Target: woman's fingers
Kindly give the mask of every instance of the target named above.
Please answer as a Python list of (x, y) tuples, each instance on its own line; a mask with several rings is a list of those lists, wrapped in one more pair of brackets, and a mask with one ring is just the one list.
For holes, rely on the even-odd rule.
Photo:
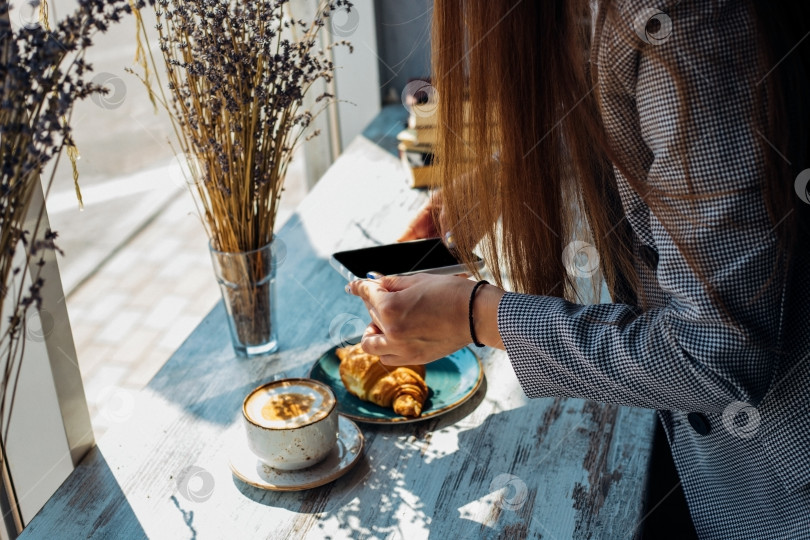
[(380, 330), (379, 326), (372, 322), (373, 323), (369, 324), (365, 330), (363, 335), (369, 334), (368, 335), (380, 334), (384, 333)]
[(378, 311), (373, 306), (365, 305), (370, 315), (372, 322), (369, 326), (366, 331), (378, 334), (384, 334), (384, 330), (385, 326), (381, 320)]
[(417, 274), (409, 276), (382, 276), (376, 279), (366, 279), (352, 282), (349, 288), (350, 292), (360, 297), (369, 311), (372, 321), (362, 337), (361, 346), (367, 353), (379, 356), (384, 365), (404, 365), (423, 364), (442, 357), (466, 345), (469, 340), (469, 327), (467, 309), (472, 282), (457, 277)]
[(400, 242), (423, 239), (439, 236), (439, 231), (434, 219), (434, 208), (435, 200), (431, 200), (424, 206), (420, 210), (411, 221), (401, 237), (396, 241)]
[(388, 292), (382, 284), (383, 277), (377, 280), (359, 279), (349, 283), (349, 292), (361, 298), (368, 307), (370, 305), (375, 306), (379, 304), (385, 294)]
[(418, 223), (412, 223), (397, 240), (397, 242), (401, 242), (433, 238), (439, 236), (438, 229), (432, 223), (432, 217), (430, 217), (431, 222), (427, 223), (423, 221)]
[(411, 366), (419, 364), (424, 364), (428, 362), (418, 362), (414, 360), (412, 356), (396, 355), (387, 354), (389, 355), (380, 355), (380, 360), (383, 365), (392, 367), (403, 366)]
[(378, 281), (381, 286), (388, 292), (397, 292), (405, 289), (413, 285), (419, 279), (418, 275), (413, 275), (409, 276), (383, 276)]
[(361, 346), (366, 353), (375, 355), (380, 357), (380, 361), (385, 365), (389, 366), (408, 365), (407, 360), (408, 357), (397, 354), (391, 354), (394, 349), (390, 344), (387, 337), (373, 322), (366, 329), (361, 340)]
[(409, 276), (384, 276), (371, 280), (357, 280), (350, 282), (348, 292), (360, 297), (367, 305), (378, 306), (384, 298), (386, 293), (401, 291), (411, 286), (421, 278), (418, 274)]
[(397, 242), (403, 242), (421, 239), (423, 237), (419, 234), (418, 230), (414, 225), (410, 225), (405, 231), (397, 240)]
[(388, 338), (380, 329), (376, 324), (372, 323), (366, 329), (361, 339), (361, 346), (364, 351), (369, 354), (375, 355), (380, 357), (383, 364), (389, 364), (383, 359), (396, 359), (400, 357), (391, 353), (395, 351), (389, 342)]
[[(382, 276), (373, 280), (359, 280), (351, 283), (350, 291), (362, 299), (371, 316), (372, 322), (364, 333), (361, 345), (365, 352), (386, 358), (391, 364), (397, 364), (399, 349), (403, 344), (391, 340), (391, 336), (386, 334), (386, 329), (392, 326), (401, 326), (396, 318), (401, 314), (397, 313), (393, 314), (394, 319), (391, 320), (391, 309), (392, 295), (408, 287), (417, 278), (413, 276)], [(384, 318), (381, 313), (388, 313), (389, 319)]]

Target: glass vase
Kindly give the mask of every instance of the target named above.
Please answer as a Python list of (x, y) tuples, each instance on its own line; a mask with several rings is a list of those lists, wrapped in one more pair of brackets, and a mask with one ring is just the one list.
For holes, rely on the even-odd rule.
[(219, 285), (226, 310), (233, 348), (238, 356), (250, 357), (268, 354), (277, 350), (278, 344), (275, 312), (276, 308), (275, 281), (278, 257), (273, 242), (258, 249), (244, 252), (224, 252), (210, 248), (215, 275)]

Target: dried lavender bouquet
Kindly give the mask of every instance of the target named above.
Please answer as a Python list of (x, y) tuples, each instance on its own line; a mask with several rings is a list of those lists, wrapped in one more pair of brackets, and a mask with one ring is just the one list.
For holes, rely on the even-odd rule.
[[(288, 15), (289, 0), (257, 0), (246, 2), (227, 0), (159, 0), (156, 4), (157, 27), (163, 62), (159, 69), (152, 58), (155, 76), (166, 71), (168, 95), (159, 82), (157, 91), (143, 76), (153, 98), (170, 113), (180, 153), (186, 158), (191, 177), (190, 182), (213, 248), (225, 252), (242, 252), (257, 249), (270, 243), (286, 171), (298, 143), (317, 134), (306, 129), (318, 111), (303, 110), (303, 97), (318, 80), (331, 81), (335, 69), (327, 51), (334, 45), (350, 45), (344, 41), (321, 46), (318, 33), (331, 13), (341, 9), (352, 9), (348, 0), (325, 1), (318, 7), (313, 20), (306, 22)], [(334, 96), (323, 92), (314, 101), (323, 108)]]
[[(40, 308), (43, 282), (39, 271), (44, 264), (44, 251), (55, 249), (56, 232), (40, 230), (44, 207), (32, 213), (32, 200), (39, 188), (40, 178), (46, 164), (54, 160), (57, 166), (63, 151), (73, 152), (69, 119), (75, 102), (105, 89), (87, 81), (85, 76), (92, 68), (84, 61), (84, 53), (92, 44), (92, 38), (96, 32), (102, 32), (143, 3), (127, 0), (80, 0), (76, 9), (52, 28), (47, 19), (47, 4), (33, 4), (39, 19), (24, 20), (9, 2), (0, 1), (0, 311), (10, 314), (0, 323), (0, 354), (3, 364), (0, 419), (7, 389), (14, 392), (19, 374), (18, 363), (24, 354), (27, 312), (33, 306)], [(54, 166), (51, 173), (42, 183), (47, 195), (54, 178)], [(18, 30), (11, 28), (10, 12), (23, 24)], [(32, 277), (28, 285), (23, 277), (30, 272)], [(24, 257), (16, 256), (18, 249), (24, 250)], [(73, 158), (74, 180), (78, 177)]]
[[(155, 6), (160, 50), (163, 62), (160, 68), (150, 56), (158, 89), (152, 88), (145, 69), (141, 79), (150, 89), (150, 97), (169, 112), (175, 132), (176, 152), (187, 162), (190, 187), (210, 241), (215, 269), (229, 315), (234, 346), (239, 354), (241, 347), (273, 342), (271, 312), (274, 257), (255, 250), (269, 249), (274, 237), (274, 226), (287, 168), (299, 143), (319, 133), (307, 129), (316, 115), (335, 97), (325, 92), (315, 97), (316, 111), (304, 110), (303, 97), (319, 81), (331, 82), (335, 68), (328, 53), (335, 45), (351, 46), (344, 41), (324, 44), (318, 33), (336, 10), (351, 10), (351, 3), (345, 0), (320, 3), (309, 22), (292, 17), (288, 0), (158, 0)], [(158, 74), (165, 72), (168, 80), (165, 90)], [(142, 23), (139, 36), (147, 40)]]

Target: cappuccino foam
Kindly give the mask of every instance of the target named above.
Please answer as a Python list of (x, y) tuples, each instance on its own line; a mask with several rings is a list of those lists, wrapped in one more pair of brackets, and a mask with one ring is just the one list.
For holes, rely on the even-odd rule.
[(316, 422), (326, 417), (335, 405), (335, 400), (332, 394), (326, 389), (315, 383), (303, 380), (281, 380), (262, 386), (249, 395), (245, 402), (244, 410), (248, 418), (257, 425), (272, 429), (288, 429)]

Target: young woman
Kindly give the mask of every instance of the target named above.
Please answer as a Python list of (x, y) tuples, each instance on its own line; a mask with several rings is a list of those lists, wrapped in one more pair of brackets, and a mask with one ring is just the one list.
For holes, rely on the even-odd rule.
[[(441, 276), (388, 277), (352, 283), (351, 291), (363, 299), (373, 319), (362, 340), (363, 348), (389, 364), (428, 363), (474, 341), (505, 350), (527, 396), (571, 396), (658, 410), (698, 536), (706, 538), (807, 538), (810, 533), (810, 227), (809, 169), (810, 14), (806, 2), (675, 0), (551, 0), (537, 1), (435, 0), (432, 60), (440, 113), (441, 234), (450, 230), (464, 258), (478, 244), (494, 276), (494, 285)], [(571, 257), (577, 250), (588, 254), (608, 288), (613, 303), (577, 304), (577, 285), (595, 266), (577, 267)], [(420, 219), (416, 231), (430, 225)]]

